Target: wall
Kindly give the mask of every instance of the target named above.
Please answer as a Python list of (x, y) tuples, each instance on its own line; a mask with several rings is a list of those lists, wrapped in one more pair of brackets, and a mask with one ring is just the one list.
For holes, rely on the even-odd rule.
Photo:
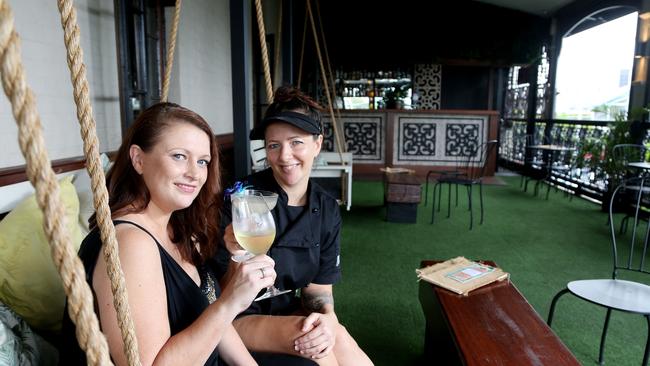
[[(233, 132), (231, 56), (229, 4), (228, 0), (196, 0), (183, 2), (177, 40), (176, 51), (170, 91), (169, 100), (180, 104), (197, 112), (209, 122), (215, 134), (225, 134)], [(174, 17), (171, 7), (167, 13), (168, 27)]]
[(448, 65), (442, 65), (442, 72), (444, 75), (444, 81), (441, 93), (441, 109), (488, 110), (489, 81), (490, 68), (486, 67), (458, 66)]
[[(15, 20), (15, 25), (21, 39), (22, 48), (21, 52), (28, 84), (35, 94), (44, 132), (44, 136), (50, 159), (58, 159), (83, 155), (82, 142), (79, 131), (68, 68), (60, 18), (55, 1), (24, 0), (11, 2)], [(121, 139), (119, 116), (118, 86), (114, 29), (113, 3), (99, 0), (77, 0), (76, 4), (78, 21), (81, 32), (81, 46), (83, 50), (101, 151), (115, 150)], [(8, 100), (2, 95), (0, 102), (0, 168), (24, 164), (24, 159), (20, 151), (17, 140), (17, 129)]]
[[(461, 0), (446, 2), (444, 7), (439, 6), (431, 7), (425, 2), (414, 0), (403, 0), (396, 4), (381, 6), (370, 0), (347, 1), (343, 0), (320, 1), (321, 15), (329, 47), (329, 55), (334, 68), (340, 67), (356, 69), (384, 69), (419, 63), (447, 64), (449, 60), (460, 60), (466, 62), (479, 62), (485, 65), (506, 65), (532, 62), (537, 57), (542, 43), (548, 36), (548, 20), (537, 16), (476, 1)], [(303, 10), (296, 9), (296, 30), (301, 31)], [(311, 57), (314, 53), (305, 53)], [(299, 51), (300, 43), (296, 44)], [(297, 42), (301, 40), (298, 34)]]

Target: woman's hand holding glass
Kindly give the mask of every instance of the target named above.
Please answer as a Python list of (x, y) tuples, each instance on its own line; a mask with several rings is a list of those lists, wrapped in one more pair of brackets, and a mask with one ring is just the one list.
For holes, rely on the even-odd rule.
[[(247, 250), (243, 256), (233, 256), (232, 259), (237, 262), (248, 259), (252, 256), (266, 253), (270, 248), (275, 238), (276, 232), (275, 222), (271, 211), (276, 204), (278, 196), (277, 193), (259, 190), (243, 189), (230, 195), (232, 210), (232, 224), (231, 228), (237, 243)], [(280, 295), (291, 291), (289, 290), (282, 291), (273, 286), (269, 286), (264, 294), (254, 300), (256, 301)], [(230, 246), (232, 246), (232, 238), (230, 238)]]
[(275, 262), (269, 257), (265, 255), (258, 255), (237, 264), (235, 271), (232, 272), (226, 285), (222, 290), (221, 298), (233, 300), (233, 305), (238, 313), (248, 308), (260, 291), (274, 284), (276, 277), (276, 273), (274, 269)]
[(244, 257), (247, 253), (245, 249), (239, 245), (235, 236), (232, 224), (229, 224), (225, 229), (224, 236), (224, 240), (225, 246), (229, 253), (232, 255), (233, 261), (237, 262), (237, 259)]

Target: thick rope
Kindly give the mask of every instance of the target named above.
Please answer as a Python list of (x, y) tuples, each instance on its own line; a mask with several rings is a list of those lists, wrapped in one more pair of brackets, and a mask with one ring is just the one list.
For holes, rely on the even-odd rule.
[(275, 69), (274, 70), (274, 85), (273, 90), (276, 90), (280, 85), (282, 81), (281, 74), (281, 66), (280, 59), (281, 55), (282, 37), (283, 8), (282, 6), (283, 2), (281, 0), (278, 4), (278, 15), (276, 35), (275, 49), (274, 62)]
[(125, 354), (130, 365), (139, 365), (140, 361), (133, 323), (129, 313), (127, 293), (123, 273), (121, 269), (115, 232), (108, 203), (108, 194), (105, 183), (105, 178), (99, 154), (99, 143), (96, 133), (96, 125), (93, 117), (85, 68), (83, 61), (83, 53), (80, 46), (80, 33), (76, 18), (76, 11), (71, 0), (57, 0), (64, 34), (68, 65), (70, 69), (78, 120), (81, 126), (81, 132), (84, 144), (84, 152), (93, 190), (97, 221), (104, 247), (104, 258), (106, 262), (108, 275), (111, 283), (118, 324), (121, 330)]
[[(335, 82), (334, 75), (329, 57), (327, 45), (324, 30), (323, 23), (321, 17), (319, 2), (320, 1), (316, 0), (316, 11), (320, 32), (322, 38), (324, 55), (325, 55), (325, 63), (328, 76), (329, 74), (329, 79), (332, 86), (331, 93), (334, 101), (334, 105), (333, 107), (336, 113), (337, 118), (338, 122), (342, 124), (342, 119), (341, 115), (340, 110), (336, 104), (336, 86)], [(343, 145), (343, 151), (339, 151), (339, 155), (341, 164), (345, 165), (343, 157), (342, 152), (347, 152), (347, 145), (345, 142)], [(342, 141), (345, 141), (345, 135), (343, 130), (342, 133)]]
[(171, 74), (173, 66), (174, 55), (177, 37), (177, 33), (180, 17), (180, 13), (182, 4), (182, 0), (176, 0), (175, 7), (174, 19), (172, 24), (169, 42), (167, 50), (166, 61), (164, 76), (163, 80), (161, 102), (168, 102), (169, 86), (170, 86)]
[(269, 59), (265, 35), (266, 33), (264, 24), (263, 13), (261, 2), (261, 0), (255, 0), (255, 4), (258, 27), (259, 33), (258, 31), (261, 48), (263, 65), (264, 76), (267, 98), (268, 102), (272, 103), (274, 95), (270, 72)]
[[(334, 75), (329, 57), (326, 39), (320, 9), (319, 0), (316, 0), (316, 13), (323, 44), (323, 49), (325, 56), (325, 63), (330, 82), (333, 88), (332, 90), (332, 94), (334, 102), (334, 110), (336, 114), (338, 122), (341, 123), (344, 131), (344, 126), (340, 111), (336, 103), (336, 85)], [(341, 183), (342, 193), (341, 197), (347, 197), (347, 180), (352, 179), (352, 177), (342, 173), (341, 178)], [(346, 165), (347, 163), (343, 157), (343, 152), (348, 152), (347, 151), (347, 143), (343, 143), (343, 147), (344, 151), (338, 151), (341, 165)], [(342, 141), (345, 141), (345, 132), (343, 132)]]
[(299, 65), (297, 83), (297, 85), (299, 89), (301, 85), (303, 66), (306, 40), (306, 36), (308, 17), (308, 11), (306, 7), (305, 8), (304, 24), (303, 29), (302, 42), (300, 56), (299, 61)]
[[(334, 132), (335, 141), (340, 155), (343, 150), (342, 144), (338, 128), (336, 118), (333, 110), (333, 106), (329, 88), (322, 57), (318, 38), (312, 11), (311, 7), (310, 0), (306, 1), (307, 6), (307, 10), (309, 17), (314, 38), (315, 46), (320, 66), (321, 76), (325, 88), (326, 96), (328, 100), (328, 107), (332, 121)], [(341, 160), (343, 159), (341, 155)]]
[(0, 71), (4, 91), (11, 103), (12, 111), (18, 127), (19, 146), (27, 164), (26, 173), (36, 192), (36, 201), (43, 212), (44, 222), (44, 230), (50, 244), (53, 261), (62, 278), (64, 290), (67, 296), (70, 315), (77, 327), (77, 334), (80, 345), (86, 352), (88, 363), (92, 365), (104, 365), (111, 364), (106, 340), (100, 330), (98, 321), (93, 309), (93, 299), (92, 294), (85, 280), (85, 272), (82, 264), (78, 257), (66, 228), (64, 207), (60, 200), (58, 183), (50, 164), (43, 137), (42, 128), (33, 93), (26, 83), (26, 79), (20, 55), (19, 39), (14, 26), (14, 18), (9, 6), (5, 0), (0, 0)]

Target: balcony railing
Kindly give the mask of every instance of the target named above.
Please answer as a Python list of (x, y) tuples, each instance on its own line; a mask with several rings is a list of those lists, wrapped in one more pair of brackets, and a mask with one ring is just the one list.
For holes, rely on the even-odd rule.
[[(575, 194), (586, 196), (596, 200), (601, 200), (603, 194), (607, 189), (607, 180), (600, 172), (592, 171), (587, 167), (580, 167), (576, 164), (580, 150), (581, 142), (590, 140), (603, 138), (609, 131), (609, 121), (557, 120), (536, 120), (533, 136), (535, 144), (551, 143), (571, 148), (575, 150), (557, 152), (552, 160), (554, 165), (565, 169), (554, 169), (549, 179), (553, 184), (566, 188)], [(526, 138), (527, 120), (516, 119), (504, 119), (500, 125), (500, 141), (499, 154), (500, 164), (523, 174), (534, 174), (530, 163), (526, 167)], [(549, 157), (544, 155), (543, 150), (530, 150), (528, 161), (537, 162), (548, 161)], [(546, 127), (551, 126), (546, 139), (545, 137)], [(591, 157), (598, 159), (603, 157)]]

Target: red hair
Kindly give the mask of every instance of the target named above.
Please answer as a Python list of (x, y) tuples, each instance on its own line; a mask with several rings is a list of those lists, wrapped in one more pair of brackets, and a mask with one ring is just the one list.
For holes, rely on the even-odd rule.
[[(173, 212), (170, 219), (172, 231), (172, 241), (177, 244), (182, 257), (195, 265), (199, 265), (216, 252), (217, 240), (220, 234), (218, 229), (219, 211), (222, 204), (218, 147), (213, 133), (207, 122), (197, 113), (173, 103), (159, 103), (143, 111), (130, 127), (118, 151), (113, 165), (106, 177), (109, 194), (109, 204), (113, 219), (127, 214), (140, 212), (146, 208), (150, 200), (150, 193), (142, 178), (135, 170), (130, 158), (129, 150), (132, 145), (136, 145), (146, 152), (151, 150), (165, 130), (176, 123), (185, 123), (195, 126), (205, 132), (209, 137), (211, 158), (209, 163), (207, 180), (198, 195), (189, 207)], [(91, 228), (96, 227), (96, 217), (94, 214), (89, 221)], [(195, 249), (198, 243), (200, 250)]]

